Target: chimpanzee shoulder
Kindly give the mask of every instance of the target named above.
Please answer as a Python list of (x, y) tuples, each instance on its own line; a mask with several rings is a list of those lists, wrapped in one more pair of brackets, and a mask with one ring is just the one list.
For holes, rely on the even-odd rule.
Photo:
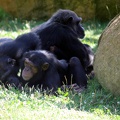
[(0, 41), (0, 55), (6, 55), (14, 59), (20, 59), (22, 56), (24, 52), (31, 50), (40, 49), (41, 47), (41, 42), (37, 35), (34, 33), (28, 32), (30, 33), (27, 33), (20, 35), (14, 40), (13, 40), (9, 38), (1, 38)]

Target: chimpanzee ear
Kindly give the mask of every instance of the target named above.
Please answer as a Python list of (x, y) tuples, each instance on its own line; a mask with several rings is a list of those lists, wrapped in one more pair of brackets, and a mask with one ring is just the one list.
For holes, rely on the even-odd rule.
[(49, 68), (49, 63), (45, 62), (42, 66), (42, 70), (45, 71)]
[(73, 17), (71, 16), (70, 16), (67, 21), (68, 22), (69, 22), (73, 21)]

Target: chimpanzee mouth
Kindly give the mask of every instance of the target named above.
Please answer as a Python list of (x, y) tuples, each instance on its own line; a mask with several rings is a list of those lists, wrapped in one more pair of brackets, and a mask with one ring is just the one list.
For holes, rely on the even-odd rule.
[(30, 77), (26, 75), (22, 75), (22, 77), (25, 81), (29, 81), (30, 79)]

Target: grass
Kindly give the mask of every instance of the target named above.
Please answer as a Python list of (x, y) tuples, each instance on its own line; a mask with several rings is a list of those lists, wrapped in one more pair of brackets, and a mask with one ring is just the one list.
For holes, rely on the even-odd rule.
[[(4, 86), (0, 86), (0, 119), (3, 120), (59, 120), (57, 119), (64, 120), (102, 120), (100, 119), (109, 120), (120, 120), (120, 97), (116, 97), (107, 91), (103, 89), (96, 79), (93, 79), (88, 81), (88, 89), (82, 93), (81, 94), (77, 94), (70, 90), (71, 91), (64, 91), (66, 92), (59, 91), (60, 94), (58, 96), (50, 95), (43, 95), (38, 88), (37, 90), (33, 88), (29, 89), (24, 88), (20, 91), (11, 87), (9, 87), (9, 89), (4, 88)], [(29, 21), (23, 21), (16, 19), (14, 20), (10, 19), (5, 19), (0, 21), (0, 37), (6, 37), (15, 38), (19, 35), (23, 33), (27, 32), (34, 26), (38, 25), (41, 22)], [(88, 44), (92, 47), (95, 52), (97, 48), (97, 43), (100, 35), (103, 30), (107, 24), (107, 23), (92, 22), (88, 22), (83, 24), (85, 28), (86, 34), (85, 38), (81, 41)]]

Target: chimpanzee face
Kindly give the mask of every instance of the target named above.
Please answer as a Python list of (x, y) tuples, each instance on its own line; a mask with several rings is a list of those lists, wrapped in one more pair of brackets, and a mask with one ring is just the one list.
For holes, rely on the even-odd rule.
[(76, 32), (80, 39), (81, 37), (81, 39), (84, 38), (85, 35), (84, 30), (83, 26), (82, 28), (81, 21), (82, 19), (78, 17), (76, 20), (73, 20), (73, 26), (72, 27), (75, 32)]
[(69, 27), (73, 30), (75, 34), (77, 34), (78, 37), (82, 39), (82, 37), (83, 39), (85, 35), (84, 30), (84, 29), (81, 24), (82, 18), (77, 16), (78, 15), (74, 12), (69, 10), (60, 10), (54, 14), (51, 19), (53, 20), (51, 21), (59, 22), (57, 23), (63, 24)]
[(43, 60), (40, 64), (40, 59), (38, 62), (37, 55), (36, 56), (33, 51), (33, 55), (31, 52), (26, 52), (26, 54), (24, 56), (24, 67), (22, 71), (22, 77), (25, 81), (29, 81), (30, 80), (35, 76), (38, 74), (40, 74), (41, 71), (46, 71), (48, 69), (49, 65), (47, 62), (43, 62)]
[(71, 12), (71, 13), (68, 19), (69, 19), (68, 22), (70, 24), (68, 24), (71, 28), (78, 36), (78, 37), (82, 39), (82, 37), (83, 39), (85, 35), (84, 30), (84, 29), (81, 24), (82, 18), (77, 16), (77, 14), (73, 12)]
[(38, 72), (38, 68), (34, 65), (34, 63), (27, 58), (25, 58), (24, 64), (24, 68), (22, 72), (22, 76), (24, 80), (29, 80)]

